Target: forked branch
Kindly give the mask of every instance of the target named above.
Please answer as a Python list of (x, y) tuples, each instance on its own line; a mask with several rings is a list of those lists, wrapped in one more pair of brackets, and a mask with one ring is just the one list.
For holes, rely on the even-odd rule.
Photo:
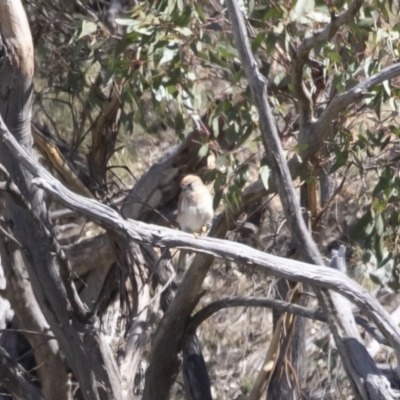
[(400, 75), (400, 63), (397, 63), (386, 68), (348, 90), (335, 96), (317, 121), (313, 125), (309, 139), (312, 144), (313, 149), (318, 148), (328, 137), (331, 131), (331, 122), (338, 117), (339, 113), (353, 104), (360, 101), (367, 96), (371, 89), (387, 80), (394, 78)]
[(177, 248), (190, 250), (219, 258), (231, 260), (255, 268), (260, 268), (275, 276), (304, 283), (338, 292), (357, 305), (366, 316), (374, 322), (393, 348), (400, 360), (400, 330), (393, 322), (388, 314), (374, 297), (359, 285), (340, 272), (320, 266), (283, 258), (264, 253), (245, 245), (225, 240), (207, 237), (200, 238), (184, 232), (132, 220), (124, 220), (118, 212), (97, 201), (82, 197), (70, 191), (52, 176), (22, 147), (18, 143), (0, 118), (0, 137), (12, 153), (27, 170), (36, 177), (34, 183), (45, 189), (56, 199), (65, 206), (83, 214), (93, 221), (103, 226), (120, 232), (138, 243), (160, 247)]
[(311, 123), (311, 119), (313, 110), (313, 106), (311, 97), (304, 85), (303, 78), (303, 70), (306, 63), (310, 61), (309, 56), (310, 51), (317, 45), (331, 40), (340, 28), (350, 22), (357, 13), (363, 4), (363, 0), (353, 0), (346, 11), (338, 15), (331, 13), (331, 21), (323, 28), (315, 32), (310, 36), (304, 39), (297, 49), (292, 46), (292, 57), (293, 61), (292, 72), (292, 79), (293, 91), (298, 103), (301, 132), (307, 133), (308, 129), (304, 124)]

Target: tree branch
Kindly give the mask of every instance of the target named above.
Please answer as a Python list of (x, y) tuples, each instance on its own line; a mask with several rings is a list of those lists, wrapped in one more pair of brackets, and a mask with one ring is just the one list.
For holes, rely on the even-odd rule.
[(184, 232), (132, 220), (125, 220), (113, 209), (96, 201), (82, 197), (68, 190), (45, 170), (25, 149), (21, 147), (7, 129), (4, 123), (0, 118), (0, 136), (11, 152), (18, 160), (26, 168), (36, 177), (34, 183), (42, 187), (65, 206), (83, 214), (95, 222), (126, 235), (138, 243), (160, 247), (177, 248), (189, 250), (219, 258), (227, 259), (253, 267), (258, 266), (273, 275), (287, 279), (307, 283), (314, 286), (336, 291), (344, 296), (354, 303), (372, 320), (387, 339), (400, 359), (400, 330), (392, 321), (388, 314), (374, 297), (355, 282), (342, 273), (322, 266), (313, 265), (289, 259), (285, 259), (265, 253), (242, 244), (208, 237), (200, 238)]
[[(299, 111), (300, 133), (306, 135), (309, 131), (306, 125), (311, 122), (311, 118), (313, 113), (313, 106), (311, 97), (304, 85), (303, 76), (303, 70), (306, 63), (309, 62), (309, 53), (318, 44), (329, 41), (336, 34), (340, 27), (347, 24), (352, 20), (363, 4), (363, 0), (354, 0), (349, 6), (347, 10), (338, 16), (331, 14), (331, 22), (321, 29), (315, 32), (310, 36), (304, 39), (297, 49), (292, 48), (292, 57), (293, 61), (292, 72), (292, 82), (294, 95), (298, 101)], [(299, 137), (300, 142), (303, 143), (304, 141), (302, 137)]]
[(293, 186), (291, 177), (274, 120), (269, 106), (267, 94), (267, 84), (265, 79), (258, 70), (257, 65), (251, 50), (246, 30), (241, 12), (235, 0), (228, 0), (226, 2), (232, 24), (232, 29), (235, 41), (246, 76), (259, 114), (260, 128), (264, 147), (267, 153), (268, 162), (274, 176), (278, 191), (282, 204), (285, 215), (292, 230), (292, 234), (295, 242), (304, 259), (307, 261), (322, 265), (323, 261), (317, 247), (308, 231), (302, 216), (295, 191)]
[[(373, 399), (387, 399), (385, 393), (390, 384), (377, 367), (375, 363), (363, 344), (352, 313), (349, 301), (336, 293), (331, 293), (329, 297), (322, 291), (316, 292), (320, 304), (326, 315), (332, 333), (341, 356), (342, 362), (347, 374), (350, 383), (357, 397), (368, 400)], [(347, 270), (345, 260), (345, 246), (341, 245), (338, 251), (334, 251), (331, 259), (330, 266), (346, 274)]]
[(345, 92), (335, 96), (317, 121), (313, 125), (309, 139), (310, 151), (314, 150), (323, 144), (324, 140), (328, 137), (331, 131), (331, 122), (338, 116), (341, 111), (347, 108), (352, 104), (360, 100), (367, 95), (372, 88), (386, 80), (391, 79), (400, 75), (400, 62), (384, 69)]
[(2, 386), (10, 392), (15, 399), (26, 400), (43, 400), (40, 390), (31, 382), (25, 377), (30, 375), (18, 364), (11, 360), (7, 352), (4, 348), (0, 347), (0, 382)]
[[(282, 204), (284, 213), (288, 221), (292, 236), (299, 252), (306, 261), (318, 265), (323, 265), (323, 259), (303, 220), (294, 188), (273, 117), (269, 106), (267, 94), (267, 83), (259, 72), (251, 50), (242, 14), (235, 0), (227, 0), (226, 2), (232, 24), (232, 30), (243, 68), (251, 90), (259, 115), (261, 135), (266, 152), (270, 168), (277, 178), (278, 190)], [(331, 330), (337, 333), (333, 314), (335, 314), (336, 321), (340, 321), (342, 331), (335, 336), (340, 354), (344, 362), (347, 362), (348, 357), (345, 346), (340, 346), (342, 338), (348, 343), (352, 342), (355, 348), (356, 344), (360, 350), (366, 350), (359, 338), (358, 332), (346, 321), (344, 313), (340, 313), (340, 306), (339, 297), (314, 285), (314, 289), (321, 306), (324, 310), (328, 319)], [(352, 364), (348, 362), (345, 366), (350, 379), (354, 379), (357, 385), (353, 385), (356, 395), (360, 394), (363, 399), (367, 399), (367, 389), (365, 385), (369, 384), (357, 368), (353, 368)], [(373, 378), (380, 379), (379, 372), (371, 359), (368, 372)], [(396, 342), (398, 363), (400, 360), (399, 346)], [(354, 0), (353, 5), (358, 3)]]
[(309, 37), (305, 38), (302, 43), (298, 48), (296, 52), (297, 57), (302, 58), (307, 58), (309, 53), (315, 46), (319, 44), (327, 41), (331, 39), (336, 33), (340, 27), (349, 23), (354, 17), (357, 13), (361, 7), (364, 1), (362, 0), (353, 0), (346, 11), (341, 14), (336, 16), (332, 13), (331, 21), (327, 26), (315, 32)]
[[(263, 297), (229, 297), (210, 303), (194, 315), (193, 316), (187, 326), (187, 332), (190, 334), (196, 332), (197, 328), (207, 319), (222, 309), (232, 307), (259, 307), (272, 308), (279, 311), (292, 313), (297, 315), (303, 317), (323, 322), (328, 322), (324, 314), (321, 310), (312, 310), (306, 307), (276, 299), (274, 299)], [(384, 345), (390, 346), (389, 342), (383, 337), (373, 324), (359, 316), (354, 316), (356, 323), (365, 329), (375, 340)]]

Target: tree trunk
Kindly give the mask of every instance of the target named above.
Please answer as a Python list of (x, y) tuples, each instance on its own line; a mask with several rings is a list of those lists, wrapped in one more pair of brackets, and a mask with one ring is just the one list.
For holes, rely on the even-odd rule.
[[(79, 380), (84, 398), (94, 400), (116, 398), (120, 398), (120, 384), (115, 362), (110, 350), (88, 321), (84, 321), (84, 309), (68, 276), (67, 265), (57, 248), (47, 216), (47, 209), (42, 191), (32, 184), (32, 175), (22, 168), (21, 164), (10, 152), (3, 141), (0, 146), (0, 160), (17, 185), (21, 195), (17, 203), (14, 197), (6, 192), (3, 197), (6, 223), (12, 235), (23, 249), (23, 258), (35, 295), (42, 310), (61, 346), (70, 366)], [(32, 40), (28, 23), (22, 4), (17, 0), (5, 0), (0, 3), (0, 31), (1, 35), (0, 52), (1, 59), (0, 66), (1, 79), (0, 84), (0, 114), (8, 128), (27, 152), (33, 154), (31, 128), (32, 82), (34, 65)], [(64, 382), (58, 382), (59, 388), (66, 387), (67, 375)], [(14, 264), (16, 257), (11, 253), (9, 258)], [(66, 395), (59, 392), (58, 398)], [(65, 277), (63, 283), (60, 273)], [(64, 368), (60, 365), (57, 370)]]

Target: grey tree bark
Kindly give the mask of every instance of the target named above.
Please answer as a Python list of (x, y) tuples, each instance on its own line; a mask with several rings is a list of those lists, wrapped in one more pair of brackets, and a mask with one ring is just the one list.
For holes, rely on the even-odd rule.
[[(24, 146), (29, 147), (33, 144), (30, 135), (32, 78), (33, 74), (33, 51), (29, 28), (24, 11), (20, 2), (1, 1), (0, 6), (0, 61), (0, 73), (2, 78), (0, 82), (0, 112), (8, 126)], [(49, 333), (49, 326), (38, 304), (27, 276), (23, 250), (14, 243), (6, 238), (2, 238), (0, 249), (1, 258), (5, 272), (7, 284), (6, 290), (7, 296), (20, 322), (22, 328), (43, 333)], [(36, 335), (28, 335), (27, 338), (33, 348), (38, 348), (35, 352), (36, 363), (39, 367), (39, 373), (44, 398), (49, 399), (57, 398), (66, 400), (70, 398), (70, 391), (68, 375), (56, 341), (47, 341), (43, 344), (43, 339)], [(23, 181), (22, 173), (10, 158), (7, 150), (0, 144), (0, 155), (2, 162), (11, 168), (15, 167), (16, 174)], [(10, 212), (7, 223), (12, 223), (11, 213), (18, 213), (18, 209), (11, 204), (12, 200), (6, 195), (3, 199), (8, 205)], [(34, 202), (43, 201), (41, 195), (31, 194)], [(47, 379), (48, 375), (54, 375), (52, 380)]]
[(11, 360), (7, 352), (0, 346), (0, 384), (11, 393), (14, 399), (19, 400), (43, 400), (44, 398), (38, 387), (34, 385), (34, 383), (30, 381), (28, 373), (19, 365)]
[[(261, 135), (266, 152), (268, 162), (277, 183), (279, 193), (285, 215), (292, 233), (292, 237), (300, 254), (305, 261), (318, 265), (323, 265), (323, 259), (304, 222), (286, 161), (273, 117), (268, 102), (266, 80), (260, 73), (251, 50), (242, 14), (235, 0), (227, 0), (227, 6), (232, 24), (233, 35), (238, 49), (240, 58), (259, 114)], [(346, 362), (350, 350), (355, 351), (355, 346), (346, 349), (339, 345), (343, 339), (352, 340), (358, 344), (357, 352), (367, 357), (368, 353), (361, 341), (352, 316), (344, 316), (338, 312), (342, 305), (337, 294), (331, 294), (327, 291), (314, 288), (316, 294), (321, 306), (327, 314), (328, 322), (333, 333), (347, 373), (354, 384), (353, 388), (356, 395), (366, 400), (370, 399), (365, 378), (354, 365)], [(294, 92), (299, 104), (300, 134), (298, 140), (302, 143), (312, 121), (313, 113), (311, 98), (307, 94), (303, 84), (303, 69), (310, 51), (317, 42), (327, 40), (332, 37), (340, 26), (349, 22), (362, 5), (363, 0), (354, 0), (343, 14), (333, 18), (330, 24), (325, 28), (304, 40), (297, 50), (292, 75), (292, 81)], [(296, 381), (298, 376), (288, 377), (284, 382), (284, 386), (291, 389), (290, 398), (300, 398), (301, 394)], [(389, 398), (386, 390), (381, 390), (378, 384), (375, 389), (384, 398)], [(313, 151), (317, 151), (314, 138), (312, 136)], [(375, 368), (376, 382), (381, 378)], [(342, 330), (338, 332), (335, 323), (339, 323)], [(330, 318), (334, 313), (336, 321)], [(309, 153), (307, 161), (313, 154)], [(326, 307), (328, 302), (331, 308)], [(287, 389), (284, 395), (288, 396)]]
[[(261, 268), (276, 276), (309, 284), (313, 286), (336, 291), (355, 303), (376, 325), (398, 356), (400, 355), (400, 330), (375, 298), (353, 281), (340, 272), (327, 268), (270, 255), (241, 244), (209, 237), (199, 238), (183, 232), (131, 220), (125, 220), (114, 210), (93, 200), (74, 194), (64, 187), (53, 177), (27, 152), (17, 143), (0, 118), (0, 135), (4, 143), (19, 162), (35, 176), (33, 183), (43, 188), (64, 205), (87, 216), (103, 226), (125, 235), (137, 243), (162, 247), (182, 248), (204, 254), (195, 257), (193, 264), (184, 277), (173, 302), (158, 327), (153, 343), (153, 348), (146, 382), (144, 398), (167, 398), (170, 386), (173, 382), (179, 366), (177, 355), (183, 347), (187, 323), (194, 308), (202, 294), (200, 288), (213, 257), (228, 259), (253, 267)], [(217, 236), (221, 235), (224, 231), (217, 222), (211, 231)]]
[[(202, 295), (201, 286), (214, 257), (231, 259), (249, 266), (263, 269), (277, 276), (309, 284), (327, 290), (317, 292), (331, 327), (342, 317), (331, 318), (337, 306), (328, 290), (337, 291), (358, 305), (375, 324), (399, 357), (400, 353), (400, 330), (374, 298), (343, 274), (323, 267), (322, 259), (304, 224), (291, 181), (292, 177), (283, 156), (266, 98), (266, 83), (257, 73), (257, 68), (246, 48), (246, 35), (243, 27), (234, 31), (251, 88), (259, 110), (263, 140), (271, 163), (286, 215), (293, 231), (293, 236), (303, 252), (303, 258), (311, 264), (277, 258), (240, 244), (212, 238), (199, 238), (169, 229), (122, 218), (119, 213), (95, 201), (70, 192), (41, 167), (32, 155), (32, 141), (29, 130), (33, 65), (32, 50), (19, 54), (14, 42), (6, 42), (1, 61), (2, 72), (11, 77), (6, 84), (0, 82), (0, 135), (2, 139), (0, 146), (0, 157), (20, 191), (17, 195), (4, 194), (7, 228), (17, 249), (21, 251), (34, 291), (44, 315), (66, 356), (68, 362), (80, 382), (83, 397), (90, 399), (122, 398), (120, 378), (126, 376), (130, 391), (141, 349), (141, 342), (128, 338), (119, 371), (110, 350), (95, 326), (96, 320), (77, 296), (66, 258), (53, 237), (42, 192), (39, 188), (44, 189), (60, 202), (70, 208), (84, 214), (119, 237), (117, 241), (126, 252), (123, 256), (129, 265), (135, 264), (137, 268), (130, 271), (136, 292), (144, 295), (134, 303), (140, 317), (131, 326), (130, 335), (144, 338), (146, 314), (141, 312), (148, 302), (147, 283), (140, 287), (141, 262), (128, 262), (138, 256), (137, 245), (165, 247), (174, 247), (199, 253), (184, 278), (171, 305), (167, 310), (155, 334), (146, 381), (144, 399), (167, 399), (179, 368), (178, 353), (185, 348), (187, 329), (193, 311)], [(12, 21), (17, 23), (21, 21), (7, 14), (15, 6), (21, 7), (19, 1), (3, 1), (0, 5), (0, 29)], [(357, 369), (349, 364), (348, 369), (355, 383), (354, 387), (365, 398), (366, 389)], [(216, 237), (224, 237), (227, 227), (226, 218), (218, 219), (211, 232)], [(363, 87), (400, 72), (399, 67), (382, 73)], [(354, 338), (352, 332), (343, 326), (343, 332), (336, 332), (337, 341)], [(240, 16), (236, 3), (228, 0), (231, 14), (236, 16), (236, 29)], [(375, 388), (380, 376), (374, 368), (370, 383)], [(361, 95), (357, 88), (356, 94), (348, 93), (344, 100), (354, 99)], [(336, 103), (337, 108), (331, 110), (330, 118), (340, 108)], [(2, 15), (9, 17), (3, 25)], [(30, 63), (25, 63), (23, 56), (27, 56)], [(259, 196), (260, 191), (248, 195)], [(9, 82), (16, 83), (10, 90)], [(345, 17), (337, 21), (348, 21)], [(356, 341), (363, 347), (356, 336)]]
[[(32, 185), (32, 175), (22, 167), (2, 141), (0, 145), (0, 160), (18, 186), (20, 194), (20, 202), (16, 202), (14, 197), (5, 191), (3, 198), (4, 214), (7, 229), (20, 245), (17, 251), (23, 254), (17, 260), (16, 249), (8, 256), (4, 251), (1, 257), (12, 262), (9, 268), (15, 268), (15, 262), (23, 260), (40, 307), (53, 332), (64, 351), (69, 364), (79, 380), (84, 398), (93, 399), (120, 398), (120, 381), (111, 351), (94, 329), (91, 321), (87, 320), (84, 308), (78, 297), (71, 281), (66, 260), (55, 243), (48, 217), (43, 191)], [(5, 0), (0, 2), (0, 30), (1, 34), (0, 65), (0, 115), (15, 138), (27, 152), (32, 154), (31, 118), (32, 96), (32, 81), (34, 66), (32, 39), (26, 15), (20, 1)], [(67, 386), (67, 377), (63, 364), (52, 365), (52, 372), (64, 373), (64, 381), (58, 381), (58, 391), (56, 397), (52, 391), (48, 398), (57, 398), (68, 395), (62, 393), (62, 388)]]

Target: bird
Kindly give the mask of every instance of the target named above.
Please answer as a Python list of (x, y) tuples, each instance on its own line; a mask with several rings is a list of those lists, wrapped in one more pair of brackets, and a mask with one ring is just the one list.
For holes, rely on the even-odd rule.
[[(177, 221), (182, 231), (193, 234), (197, 237), (198, 234), (206, 233), (214, 217), (213, 198), (209, 190), (204, 184), (199, 176), (190, 174), (184, 177), (181, 181), (181, 192), (179, 197)], [(175, 282), (179, 284), (190, 264), (193, 256), (191, 251), (181, 250), (179, 256), (176, 275)]]
[(181, 181), (181, 193), (179, 199), (177, 221), (182, 231), (195, 234), (200, 234), (206, 232), (210, 226), (214, 216), (213, 201), (213, 197), (208, 189), (204, 184), (200, 177), (196, 175), (191, 174), (185, 176)]

